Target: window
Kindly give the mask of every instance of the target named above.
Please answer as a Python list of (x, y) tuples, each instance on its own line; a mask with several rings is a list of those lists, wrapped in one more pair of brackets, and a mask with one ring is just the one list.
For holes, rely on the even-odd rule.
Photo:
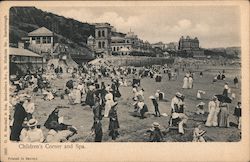
[(105, 37), (105, 31), (103, 30), (102, 32), (102, 36)]
[(101, 37), (101, 31), (98, 31), (98, 37)]
[(101, 42), (98, 42), (98, 48), (101, 48)]
[(29, 61), (29, 57), (27, 56), (22, 56), (21, 58), (21, 62), (28, 62)]
[(32, 37), (32, 40), (36, 40), (36, 37)]
[(45, 44), (47, 43), (47, 37), (42, 37), (42, 43)]
[(105, 48), (105, 42), (103, 41), (102, 43), (102, 47)]
[(51, 43), (51, 38), (53, 37), (47, 37), (47, 43), (51, 44), (49, 43)]
[(40, 44), (40, 37), (36, 37), (36, 44)]
[(117, 48), (113, 47), (113, 51), (116, 51), (116, 49)]
[(30, 62), (34, 63), (35, 61), (36, 63), (36, 57), (30, 57)]

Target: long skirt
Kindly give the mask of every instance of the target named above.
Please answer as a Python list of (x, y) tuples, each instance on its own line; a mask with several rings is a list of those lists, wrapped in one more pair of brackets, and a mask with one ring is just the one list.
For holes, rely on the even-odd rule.
[(119, 128), (119, 123), (117, 119), (115, 120), (110, 119), (109, 126), (109, 130), (114, 130)]
[(81, 103), (81, 94), (80, 90), (76, 90), (75, 93), (75, 98), (74, 103), (78, 104)]
[(228, 97), (228, 89), (224, 89), (223, 91), (223, 95), (227, 97)]
[(110, 130), (109, 135), (110, 136), (112, 137), (112, 140), (114, 140), (118, 137), (119, 133), (118, 132), (119, 124), (118, 119), (114, 120), (110, 119), (109, 128), (109, 132)]
[(181, 88), (187, 89), (189, 87), (188, 82), (187, 78), (186, 80), (185, 78), (183, 82), (183, 87)]
[(219, 115), (219, 127), (229, 127), (228, 116), (228, 111), (226, 107), (222, 107), (220, 112)]
[(217, 112), (215, 108), (211, 108), (211, 109), (207, 118), (207, 120), (205, 124), (207, 126), (217, 126), (218, 124), (217, 120), (218, 120), (217, 114), (218, 116), (218, 110)]
[(191, 81), (189, 80), (188, 84), (188, 88), (191, 88), (189, 89), (193, 88), (193, 81)]
[(105, 104), (104, 117), (108, 117), (110, 109), (111, 109), (111, 105), (113, 104), (113, 100), (108, 100), (108, 102), (107, 100)]
[(102, 138), (103, 134), (96, 134), (95, 137), (95, 142), (101, 142), (102, 140)]
[(12, 141), (20, 141), (20, 137), (19, 137), (23, 128), (22, 125), (21, 121), (19, 124), (19, 122), (15, 122), (15, 121), (14, 119), (14, 123), (11, 130), (10, 139)]

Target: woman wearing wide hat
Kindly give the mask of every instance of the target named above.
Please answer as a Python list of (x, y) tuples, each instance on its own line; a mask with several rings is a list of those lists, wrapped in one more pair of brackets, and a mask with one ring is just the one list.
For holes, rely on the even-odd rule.
[(30, 119), (27, 124), (27, 125), (29, 128), (29, 129), (27, 133), (27, 138), (26, 136), (27, 140), (25, 141), (30, 142), (43, 142), (44, 140), (44, 136), (42, 130), (37, 128), (37, 123), (39, 122), (35, 119)]
[(14, 115), (14, 119), (13, 124), (11, 128), (10, 140), (13, 141), (20, 141), (20, 135), (23, 128), (23, 123), (27, 115), (27, 114), (23, 106), (23, 103), (25, 99), (24, 98), (20, 98), (20, 102), (15, 105)]
[(51, 123), (53, 122), (57, 122), (58, 124), (58, 129), (61, 130), (65, 130), (69, 128), (67, 127), (71, 125), (67, 125), (63, 123), (59, 123), (59, 108), (57, 108), (59, 107), (55, 108), (49, 116), (44, 125), (47, 129), (52, 129), (52, 127)]
[(95, 98), (95, 103), (93, 107), (92, 106), (94, 118), (101, 118), (102, 113), (100, 101), (101, 101), (99, 96), (95, 94), (94, 96)]
[(150, 142), (161, 142), (163, 139), (163, 135), (159, 127), (160, 127), (160, 124), (156, 122), (155, 121), (152, 125), (153, 129), (151, 130), (150, 137)]
[(73, 135), (77, 133), (77, 129), (76, 128), (72, 126), (68, 126), (66, 130), (61, 130), (61, 128), (60, 124), (55, 121), (52, 121), (50, 124), (51, 128), (48, 133), (47, 137), (46, 138), (46, 142), (63, 142), (68, 141), (69, 138), (73, 136)]
[(153, 96), (148, 97), (151, 99), (155, 109), (155, 114), (156, 118), (158, 115), (160, 118), (161, 115), (159, 109), (158, 103), (156, 98), (157, 97)]
[(183, 80), (183, 84), (182, 88), (185, 89), (189, 88), (188, 79), (187, 75), (186, 74)]
[(105, 104), (104, 117), (108, 117), (109, 112), (111, 108), (114, 103), (113, 96), (112, 91), (113, 93), (113, 89), (111, 88), (110, 87), (109, 91), (105, 96), (105, 102), (106, 100)]
[(241, 102), (238, 102), (237, 105), (234, 110), (234, 117), (235, 115), (238, 121), (238, 129), (241, 129)]
[(220, 110), (219, 117), (219, 127), (229, 127), (229, 107), (228, 103), (227, 103), (224, 101), (222, 99), (219, 105)]
[(229, 88), (227, 81), (224, 86), (223, 95), (227, 97), (228, 97), (229, 89)]
[(117, 107), (116, 107), (118, 103), (116, 101), (114, 104), (113, 103), (109, 112), (109, 116), (110, 120), (109, 125), (109, 136), (113, 137), (112, 138), (112, 140), (114, 140), (119, 136), (118, 129), (119, 127), (120, 129), (119, 124), (117, 113)]
[(218, 126), (218, 116), (217, 116), (219, 112), (219, 107), (218, 102), (219, 104), (218, 98), (215, 96), (213, 96), (211, 100), (210, 102), (209, 100), (208, 106), (208, 110), (209, 112), (205, 125), (209, 127), (212, 126)]

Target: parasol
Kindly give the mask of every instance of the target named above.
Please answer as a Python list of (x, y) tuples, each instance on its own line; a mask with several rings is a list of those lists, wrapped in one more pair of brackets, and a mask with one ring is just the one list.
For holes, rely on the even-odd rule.
[(223, 95), (215, 95), (218, 99), (220, 102), (231, 103), (232, 101), (232, 99), (227, 96)]

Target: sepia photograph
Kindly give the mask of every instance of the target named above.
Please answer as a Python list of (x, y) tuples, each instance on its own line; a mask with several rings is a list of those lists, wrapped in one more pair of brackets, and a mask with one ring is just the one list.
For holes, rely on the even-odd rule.
[[(187, 143), (192, 144), (197, 143), (238, 144), (242, 141), (243, 125), (242, 117), (249, 118), (249, 114), (241, 112), (245, 109), (250, 109), (248, 105), (242, 103), (245, 96), (242, 91), (244, 76), (242, 65), (243, 50), (242, 25), (242, 10), (240, 5), (159, 5), (135, 5), (124, 2), (125, 6), (112, 2), (116, 5), (76, 5), (72, 6), (62, 5), (23, 5), (11, 6), (8, 11), (8, 53), (7, 57), (8, 109), (8, 143), (17, 144), (19, 149), (26, 149), (44, 147), (58, 147), (52, 143), (66, 144), (81, 143), (120, 143), (143, 144), (162, 143), (170, 144)], [(85, 146), (77, 145), (80, 150)]]

